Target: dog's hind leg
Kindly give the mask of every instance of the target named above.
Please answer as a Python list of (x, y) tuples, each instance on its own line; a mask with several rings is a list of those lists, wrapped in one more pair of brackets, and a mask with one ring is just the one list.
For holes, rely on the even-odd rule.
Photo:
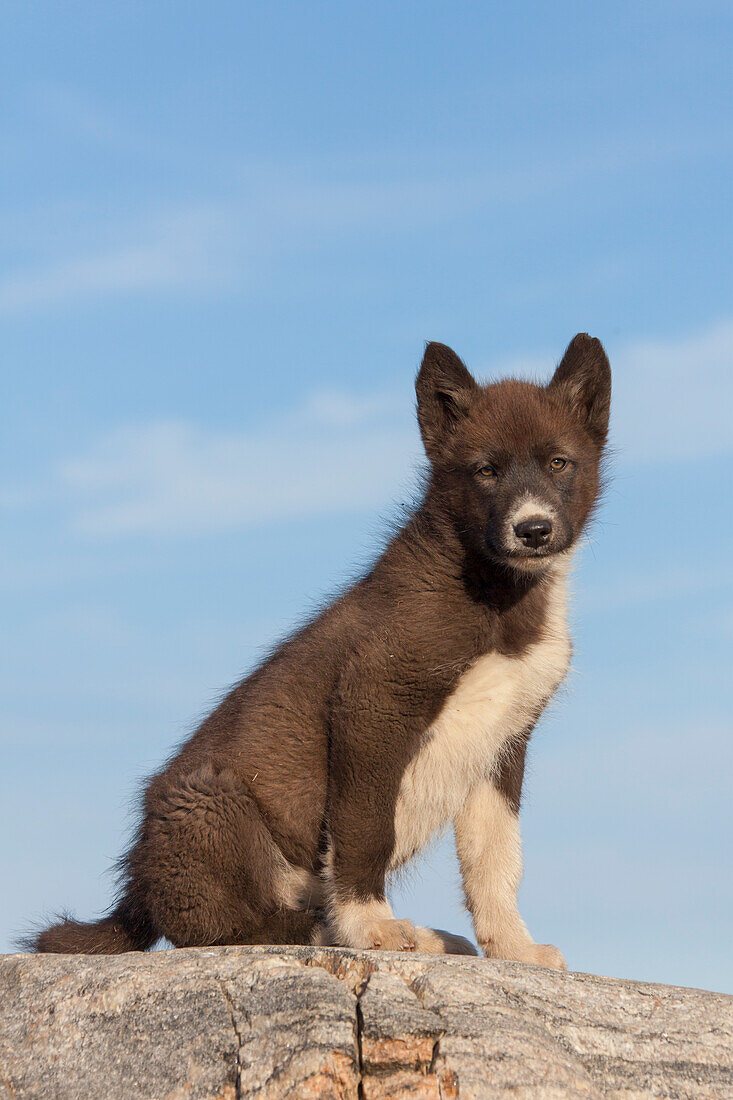
[(228, 768), (217, 771), (209, 765), (175, 777), (165, 773), (152, 783), (146, 797), (146, 814), (138, 837), (125, 862), (131, 891), (141, 893), (157, 930), (176, 946), (249, 943), (310, 942), (316, 912), (307, 908), (309, 873), (288, 863), (271, 834), (257, 806), (241, 780)]

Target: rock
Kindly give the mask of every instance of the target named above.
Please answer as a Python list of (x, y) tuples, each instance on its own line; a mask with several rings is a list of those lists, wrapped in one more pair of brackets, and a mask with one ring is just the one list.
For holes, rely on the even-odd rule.
[(5, 956), (0, 959), (0, 1100), (92, 1100), (156, 1098), (160, 1100), (317, 1098), (451, 1100), (490, 1098), (640, 1097), (733, 1098), (733, 998), (709, 992), (551, 971), (538, 967), (466, 957), (356, 952), (329, 948), (230, 947), (114, 956)]

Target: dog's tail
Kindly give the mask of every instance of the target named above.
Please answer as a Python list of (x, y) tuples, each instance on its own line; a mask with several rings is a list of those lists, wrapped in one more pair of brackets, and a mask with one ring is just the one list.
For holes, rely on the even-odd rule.
[(28, 936), (21, 943), (28, 950), (41, 953), (86, 954), (119, 954), (127, 952), (148, 950), (161, 937), (145, 913), (133, 913), (123, 900), (110, 914), (95, 922), (80, 922), (66, 916), (39, 933)]

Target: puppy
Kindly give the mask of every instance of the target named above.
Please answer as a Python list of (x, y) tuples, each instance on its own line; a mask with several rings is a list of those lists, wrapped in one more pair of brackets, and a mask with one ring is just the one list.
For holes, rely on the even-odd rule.
[(394, 917), (384, 890), (389, 873), (414, 857), (439, 830), (452, 820), (465, 891), (478, 942), (487, 956), (564, 967), (556, 947), (535, 944), (518, 912), (516, 898), (521, 872), (519, 813), (526, 747), (533, 727), (567, 671), (572, 650), (566, 621), (566, 581), (574, 548), (597, 502), (610, 407), (610, 366), (600, 342), (581, 333), (573, 339), (550, 382), (544, 386), (511, 379), (485, 386), (477, 383), (457, 355), (445, 345), (429, 343), (416, 381), (418, 422), (430, 467), (423, 499), (368, 573), (281, 646), (229, 694), (146, 788), (139, 832), (121, 863), (120, 893), (108, 916), (91, 924), (66, 919), (41, 932), (30, 944), (37, 951), (111, 953), (147, 949), (164, 936), (176, 946), (316, 942), (383, 950), (471, 951), (467, 942)]

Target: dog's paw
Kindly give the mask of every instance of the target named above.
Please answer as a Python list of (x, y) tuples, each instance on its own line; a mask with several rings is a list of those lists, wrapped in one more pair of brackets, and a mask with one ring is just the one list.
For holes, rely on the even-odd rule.
[(548, 944), (527, 943), (504, 950), (498, 949), (495, 943), (492, 941), (481, 945), (486, 955), (490, 958), (529, 963), (563, 971), (567, 970), (567, 964), (562, 954), (555, 946)]
[(550, 968), (565, 971), (568, 969), (567, 964), (562, 954), (556, 946), (549, 944), (533, 944), (529, 956), (525, 961)]
[(393, 918), (373, 921), (368, 923), (364, 929), (362, 948), (369, 949), (391, 951), (414, 951), (417, 946), (417, 931), (414, 925), (410, 920)]
[(465, 938), (445, 931), (422, 927), (416, 927), (417, 952), (425, 953), (467, 955), (477, 956), (478, 952), (473, 944)]

